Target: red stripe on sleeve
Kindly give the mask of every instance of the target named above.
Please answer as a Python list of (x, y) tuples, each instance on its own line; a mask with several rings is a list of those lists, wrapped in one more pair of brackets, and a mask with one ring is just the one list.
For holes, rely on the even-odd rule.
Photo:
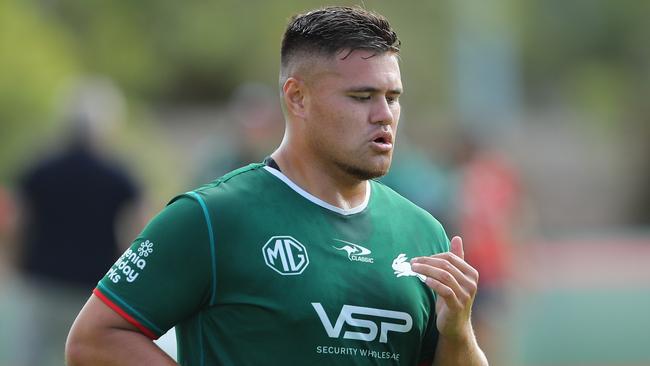
[(145, 335), (154, 340), (158, 339), (161, 336), (158, 336), (153, 332), (147, 328), (138, 321), (123, 310), (116, 304), (109, 299), (97, 288), (93, 289), (93, 294), (97, 296), (103, 302), (109, 307), (116, 312), (126, 320), (137, 328)]

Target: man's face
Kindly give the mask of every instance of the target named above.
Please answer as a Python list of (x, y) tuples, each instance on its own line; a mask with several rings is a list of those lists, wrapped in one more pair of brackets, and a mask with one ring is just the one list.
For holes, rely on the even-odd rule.
[(369, 51), (357, 50), (344, 57), (348, 51), (338, 54), (333, 58), (316, 64), (317, 70), (312, 70), (312, 77), (306, 82), (305, 125), (307, 143), (317, 158), (328, 167), (332, 167), (356, 179), (365, 180), (385, 175), (390, 167), (400, 112), (399, 96), (402, 90), (400, 71), (396, 54), (390, 52), (374, 55)]

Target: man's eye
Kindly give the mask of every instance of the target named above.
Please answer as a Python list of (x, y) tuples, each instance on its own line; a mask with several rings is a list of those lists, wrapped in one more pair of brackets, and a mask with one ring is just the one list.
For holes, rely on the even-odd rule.
[(350, 97), (355, 100), (360, 101), (367, 101), (371, 99), (371, 96), (369, 95), (351, 95)]
[(386, 99), (389, 104), (393, 104), (397, 102), (398, 102), (399, 98), (396, 96), (386, 96)]

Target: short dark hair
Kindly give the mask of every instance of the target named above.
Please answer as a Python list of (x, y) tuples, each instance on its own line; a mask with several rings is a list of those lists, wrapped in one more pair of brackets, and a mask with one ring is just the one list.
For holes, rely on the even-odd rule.
[(326, 56), (332, 56), (342, 50), (367, 50), (379, 54), (389, 51), (399, 53), (400, 40), (392, 29), (387, 19), (381, 15), (358, 7), (346, 7), (332, 6), (293, 16), (288, 24), (282, 41), (281, 56), (281, 64), (284, 68), (294, 54), (305, 53)]

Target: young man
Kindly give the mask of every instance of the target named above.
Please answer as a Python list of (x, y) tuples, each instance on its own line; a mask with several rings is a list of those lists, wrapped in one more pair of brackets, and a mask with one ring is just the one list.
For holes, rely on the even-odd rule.
[(390, 166), (400, 110), (399, 99), (402, 89), (398, 60), (399, 42), (385, 18), (358, 8), (331, 7), (293, 17), (283, 38), (280, 80), (286, 123), (285, 136), (279, 148), (263, 163), (240, 168), (203, 187), (175, 198), (146, 228), (100, 282), (71, 330), (66, 349), (69, 365), (170, 365), (175, 364), (150, 341), (175, 325), (181, 365), (356, 365), (379, 364), (488, 365), (471, 329), (470, 312), (479, 274), (463, 260), (461, 239), (453, 238), (450, 244), (440, 224), (427, 213), (372, 179), (386, 174)]

